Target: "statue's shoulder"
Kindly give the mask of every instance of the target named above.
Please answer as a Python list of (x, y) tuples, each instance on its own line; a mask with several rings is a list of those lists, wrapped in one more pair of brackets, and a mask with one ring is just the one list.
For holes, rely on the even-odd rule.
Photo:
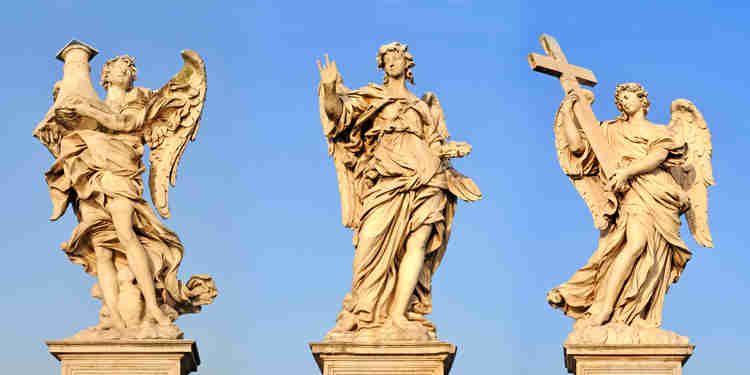
[(126, 95), (127, 101), (139, 101), (146, 100), (150, 99), (153, 95), (154, 91), (148, 88), (142, 87), (135, 87), (128, 91)]
[(150, 101), (153, 96), (154, 92), (150, 89), (142, 87), (135, 87), (126, 93), (125, 102), (125, 108), (136, 109), (142, 109), (146, 107)]
[(385, 90), (383, 86), (370, 82), (365, 86), (353, 91), (353, 93), (359, 93), (363, 95), (372, 96), (385, 96)]
[(675, 134), (673, 130), (663, 124), (659, 124), (648, 121), (643, 125), (644, 130), (643, 131), (649, 139), (670, 138), (674, 138)]
[(600, 126), (605, 128), (608, 127), (620, 125), (624, 122), (622, 119), (618, 118), (611, 120), (600, 121)]

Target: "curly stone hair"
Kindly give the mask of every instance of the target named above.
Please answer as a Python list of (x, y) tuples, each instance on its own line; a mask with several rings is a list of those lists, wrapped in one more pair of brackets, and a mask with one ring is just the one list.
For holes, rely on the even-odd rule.
[(623, 105), (619, 99), (619, 95), (624, 92), (632, 92), (636, 94), (640, 100), (642, 104), (644, 111), (644, 115), (648, 113), (650, 102), (648, 98), (648, 93), (639, 83), (625, 83), (617, 85), (615, 91), (614, 97), (616, 106), (619, 111), (625, 115), (625, 111)]
[(133, 82), (137, 79), (136, 75), (137, 71), (135, 64), (135, 59), (127, 55), (121, 55), (110, 59), (105, 63), (102, 69), (101, 76), (100, 85), (106, 89), (108, 88), (111, 83), (109, 79), (109, 75), (112, 67), (116, 62), (121, 61), (125, 62), (130, 70), (132, 79), (127, 90), (133, 89)]
[[(381, 46), (378, 51), (376, 59), (377, 63), (377, 67), (380, 71), (384, 69), (384, 56), (389, 52), (395, 52), (403, 55), (406, 61), (406, 70), (405, 75), (407, 80), (412, 84), (414, 84), (414, 76), (411, 68), (415, 66), (413, 55), (407, 52), (409, 46), (398, 42), (393, 42), (388, 44)], [(385, 73), (384, 79), (384, 83), (388, 83), (388, 75)]]

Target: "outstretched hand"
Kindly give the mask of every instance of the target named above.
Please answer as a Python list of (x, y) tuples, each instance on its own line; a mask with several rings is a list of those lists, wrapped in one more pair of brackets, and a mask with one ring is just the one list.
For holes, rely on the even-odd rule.
[(455, 158), (462, 157), (467, 155), (471, 152), (472, 148), (469, 144), (465, 142), (460, 142), (452, 141), (443, 145), (441, 151), (441, 157), (446, 158)]
[(327, 89), (335, 87), (336, 82), (339, 75), (335, 61), (329, 60), (328, 54), (325, 54), (325, 63), (322, 67), (319, 59), (316, 61), (317, 63), (321, 78), (321, 82)]

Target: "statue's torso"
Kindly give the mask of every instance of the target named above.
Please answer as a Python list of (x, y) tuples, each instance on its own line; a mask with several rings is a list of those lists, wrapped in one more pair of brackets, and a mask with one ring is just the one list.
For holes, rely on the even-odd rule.
[[(604, 126), (605, 132), (611, 147), (618, 157), (618, 168), (625, 168), (646, 157), (654, 146), (662, 139), (668, 136), (668, 130), (663, 126), (650, 123), (630, 124), (620, 120), (616, 120), (608, 123)], [(686, 199), (682, 189), (665, 166), (661, 165), (651, 171), (634, 176), (631, 180), (631, 188), (624, 195), (620, 204), (624, 206), (646, 208), (641, 195), (646, 193), (652, 195), (676, 197), (678, 202)]]
[(369, 140), (370, 158), (368, 162), (368, 169), (376, 170), (380, 176), (410, 176), (419, 175), (426, 178), (435, 172), (436, 167), (439, 163), (439, 158), (433, 154), (425, 140), (425, 125), (420, 115), (414, 107), (417, 101), (397, 100), (382, 107), (372, 121), (372, 127), (366, 131), (365, 135)]

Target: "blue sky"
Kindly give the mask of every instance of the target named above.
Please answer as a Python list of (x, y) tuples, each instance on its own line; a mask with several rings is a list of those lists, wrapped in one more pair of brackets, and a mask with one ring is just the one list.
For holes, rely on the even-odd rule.
[(434, 314), (439, 338), (459, 345), (452, 375), (492, 372), (515, 374), (565, 374), (561, 346), (573, 322), (545, 304), (545, 291), (563, 282), (584, 263), (596, 246), (597, 235), (585, 204), (557, 166), (551, 124), (562, 94), (558, 81), (531, 71), (525, 59), (529, 52), (543, 53), (537, 37), (543, 32), (557, 37), (570, 62), (593, 70), (599, 81), (593, 110), (602, 121), (618, 115), (611, 96), (617, 83), (634, 81), (644, 83), (652, 103), (649, 119), (657, 123), (668, 122), (670, 101), (682, 97), (692, 100), (704, 114), (713, 135), (715, 187), (710, 190), (710, 222), (716, 248), (699, 248), (684, 226), (683, 237), (695, 253), (682, 278), (667, 294), (663, 327), (690, 337), (697, 346), (684, 374), (741, 373), (750, 335), (747, 319), (750, 258), (746, 245), (749, 175), (746, 168), (750, 138), (746, 62), (750, 60), (747, 4), (737, 1), (715, 6), (672, 1), (607, 3), (416, 1), (219, 3), (29, 1), (6, 4), (0, 33), (6, 35), (0, 57), (4, 77), (0, 105), (7, 119), (0, 151), (4, 179), (3, 256), (0, 360), (8, 373), (57, 373), (60, 364), (47, 353), (44, 340), (65, 338), (95, 323), (99, 302), (88, 295), (94, 281), (58, 249), (76, 224), (73, 215), (49, 223), (51, 207), (42, 174), (54, 160), (30, 133), (51, 104), (51, 87), (63, 74), (55, 53), (73, 37), (95, 46), (101, 53), (91, 63), (96, 84), (103, 62), (114, 55), (128, 54), (137, 58), (139, 86), (158, 88), (181, 68), (180, 49), (192, 48), (205, 58), (208, 74), (208, 94), (200, 132), (183, 157), (177, 186), (171, 193), (172, 218), (165, 223), (179, 234), (187, 249), (180, 274), (212, 273), (221, 295), (200, 313), (178, 320), (187, 338), (197, 340), (201, 358), (200, 374), (319, 373), (306, 344), (321, 339), (332, 324), (351, 279), (351, 232), (341, 225), (336, 177), (320, 128), (316, 90), (319, 75), (314, 61), (327, 53), (336, 60), (347, 86), (356, 87), (382, 80), (374, 60), (378, 46), (395, 40), (407, 44), (416, 60), (414, 94), (433, 91), (440, 97), (453, 139), (473, 144), (472, 155), (453, 164), (475, 180), (485, 194), (482, 202), (459, 204), (452, 237), (443, 263), (434, 278)]

